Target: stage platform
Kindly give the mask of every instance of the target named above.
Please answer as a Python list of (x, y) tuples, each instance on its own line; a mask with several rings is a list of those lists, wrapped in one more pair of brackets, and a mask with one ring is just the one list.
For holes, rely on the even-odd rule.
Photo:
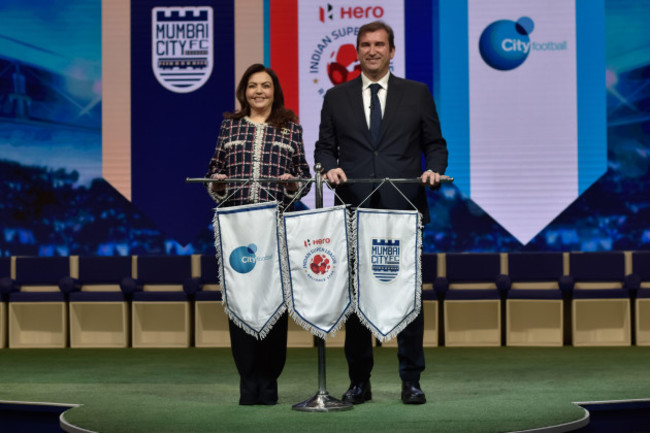
[[(292, 410), (292, 405), (314, 395), (318, 388), (317, 349), (289, 349), (287, 364), (280, 381), (278, 406), (238, 406), (238, 378), (229, 349), (25, 349), (0, 351), (0, 400), (8, 401), (65, 403), (78, 406), (63, 412), (64, 431), (88, 431), (101, 433), (142, 432), (288, 432), (464, 432), (594, 432), (588, 425), (588, 412), (575, 402), (637, 400), (640, 406), (650, 395), (650, 347), (562, 348), (453, 348), (439, 347), (426, 349), (427, 368), (420, 381), (429, 401), (423, 406), (405, 406), (399, 400), (400, 385), (395, 348), (381, 347), (375, 349), (375, 366), (372, 379), (373, 400), (350, 411), (325, 413), (306, 413)], [(346, 362), (341, 348), (327, 348), (327, 390), (339, 398), (348, 385)], [(649, 426), (626, 431), (650, 431)], [(620, 429), (610, 431), (625, 432), (623, 421)]]

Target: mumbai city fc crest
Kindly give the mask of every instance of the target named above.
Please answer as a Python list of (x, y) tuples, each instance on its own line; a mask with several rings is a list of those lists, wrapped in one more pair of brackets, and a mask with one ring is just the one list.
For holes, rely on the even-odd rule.
[(197, 90), (209, 79), (213, 68), (213, 9), (207, 5), (198, 7), (155, 7), (152, 11), (152, 66), (154, 74), (160, 84), (168, 90), (178, 93), (187, 93)]
[(373, 238), (371, 252), (371, 268), (373, 276), (381, 282), (388, 283), (395, 279), (399, 273), (400, 269), (400, 240), (396, 239), (379, 239)]

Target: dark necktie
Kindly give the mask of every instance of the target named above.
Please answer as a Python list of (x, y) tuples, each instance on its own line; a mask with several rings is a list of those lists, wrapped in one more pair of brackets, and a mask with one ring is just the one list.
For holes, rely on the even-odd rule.
[(371, 90), (370, 120), (370, 132), (373, 138), (375, 146), (377, 144), (382, 120), (381, 107), (378, 96), (378, 92), (381, 86), (380, 84), (374, 83), (369, 86)]

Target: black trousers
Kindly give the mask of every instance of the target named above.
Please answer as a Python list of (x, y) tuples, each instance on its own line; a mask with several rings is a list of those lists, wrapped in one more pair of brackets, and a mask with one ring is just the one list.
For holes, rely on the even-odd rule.
[(270, 405), (278, 402), (277, 381), (286, 363), (288, 318), (286, 312), (276, 323), (264, 339), (259, 340), (248, 334), (230, 320), (229, 327), (232, 353), (240, 378), (240, 397), (239, 404), (245, 405), (262, 404)]
[[(372, 334), (359, 320), (356, 314), (350, 316), (346, 323), (345, 352), (349, 370), (349, 378), (352, 383), (369, 382), (373, 363)], [(402, 381), (419, 381), (421, 372), (425, 369), (425, 362), (423, 346), (424, 323), (423, 310), (397, 337), (398, 345), (399, 374)]]

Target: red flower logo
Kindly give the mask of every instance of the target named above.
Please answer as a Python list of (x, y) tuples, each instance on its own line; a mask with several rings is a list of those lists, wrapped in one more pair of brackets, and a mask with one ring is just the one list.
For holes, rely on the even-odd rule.
[(326, 273), (331, 267), (329, 258), (326, 257), (328, 256), (316, 254), (313, 258), (310, 264), (310, 269), (311, 267), (312, 272), (318, 275), (322, 275)]
[[(333, 85), (337, 85), (351, 80), (359, 76), (361, 72), (361, 66), (357, 60), (357, 54), (355, 46), (352, 44), (345, 44), (339, 47), (338, 51), (332, 53), (330, 57), (335, 58), (335, 61), (328, 64), (328, 75)], [(356, 61), (357, 63), (351, 71), (349, 69)]]

